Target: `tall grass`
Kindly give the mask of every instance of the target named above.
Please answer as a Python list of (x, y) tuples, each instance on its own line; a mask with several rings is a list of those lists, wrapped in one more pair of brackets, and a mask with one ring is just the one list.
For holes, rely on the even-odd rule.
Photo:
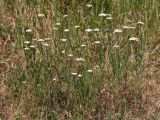
[[(2, 0), (0, 3), (1, 16), (2, 20), (0, 25), (1, 35), (6, 36), (10, 51), (6, 51), (7, 55), (3, 54), (1, 58), (7, 61), (9, 65), (4, 82), (8, 88), (8, 101), (5, 102), (13, 105), (11, 113), (3, 117), (7, 119), (29, 119), (58, 120), (65, 119), (74, 120), (103, 119), (107, 120), (120, 119), (144, 119), (151, 118), (152, 115), (142, 116), (147, 113), (149, 106), (143, 98), (143, 86), (146, 75), (145, 68), (150, 59), (146, 57), (154, 48), (156, 52), (159, 39), (155, 37), (158, 33), (159, 28), (160, 2), (157, 0), (120, 0), (122, 1), (114, 0), (92, 0), (88, 1), (74, 0), (70, 1), (56, 0), (16, 0), (12, 1), (8, 0)], [(157, 53), (149, 56), (154, 57), (158, 62)], [(103, 17), (101, 13), (106, 13)]]

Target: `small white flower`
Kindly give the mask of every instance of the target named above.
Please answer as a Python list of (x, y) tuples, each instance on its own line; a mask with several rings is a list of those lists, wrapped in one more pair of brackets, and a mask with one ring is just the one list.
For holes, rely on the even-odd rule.
[(25, 44), (29, 44), (31, 42), (29, 41), (24, 41)]
[(51, 38), (45, 38), (46, 42), (47, 41), (51, 40)]
[(100, 44), (102, 42), (98, 41), (93, 42), (96, 44)]
[(121, 46), (117, 45), (114, 45), (113, 48), (119, 48)]
[(57, 30), (59, 28), (54, 28), (52, 29)]
[(64, 32), (69, 32), (70, 30), (69, 29), (65, 29)]
[(137, 24), (144, 25), (144, 22), (139, 21), (138, 23), (137, 21)]
[(97, 66), (94, 66), (94, 70), (95, 69), (99, 68), (99, 65), (95, 65)]
[(100, 29), (96, 28), (92, 30), (96, 32), (100, 31)]
[(36, 46), (35, 45), (31, 45), (30, 48), (36, 48)]
[(85, 6), (89, 8), (93, 6), (91, 4), (87, 4), (87, 5)]
[(66, 42), (68, 40), (66, 39), (61, 39), (62, 42)]
[(77, 76), (78, 73), (74, 72), (72, 72), (71, 75), (76, 76)]
[(128, 39), (130, 40), (128, 41), (137, 41), (138, 43), (139, 39), (140, 38), (132, 37)]
[(24, 48), (25, 50), (29, 50), (29, 48), (27, 47)]
[(86, 71), (88, 71), (90, 73), (94, 71), (90, 69)]
[(26, 81), (22, 81), (22, 84), (26, 84), (27, 82)]
[(44, 42), (45, 40), (43, 39), (39, 39), (36, 41), (40, 42)]
[(108, 16), (112, 16), (110, 14), (102, 13), (101, 13), (97, 16), (103, 17)]
[(33, 39), (33, 41), (36, 41), (38, 39)]
[(86, 32), (92, 32), (93, 30), (89, 28), (84, 31)]
[(130, 29), (130, 27), (128, 26), (122, 26), (123, 29)]
[(56, 81), (58, 79), (54, 78), (53, 77), (53, 81)]
[(79, 28), (81, 26), (76, 25), (75, 28)]
[(85, 47), (87, 45), (83, 44), (82, 43), (81, 47)]
[(99, 65), (96, 65), (95, 68), (99, 68)]
[(110, 17), (105, 18), (108, 20), (112, 20), (113, 19), (110, 15)]
[(93, 68), (95, 70), (100, 67), (98, 66), (96, 66)]
[(82, 77), (84, 75), (79, 74), (78, 77)]
[(62, 24), (58, 22), (59, 23), (57, 23), (54, 25), (60, 26)]
[(130, 29), (135, 29), (135, 27), (131, 26)]
[(113, 33), (121, 33), (123, 31), (120, 29), (115, 29)]
[(38, 17), (44, 17), (46, 15), (42, 14), (38, 14)]
[(63, 50), (62, 52), (64, 55), (65, 51), (65, 50)]
[(47, 43), (43, 43), (44, 46), (48, 47), (50, 45)]
[(88, 39), (90, 37), (87, 36), (83, 36), (83, 39)]
[(84, 62), (86, 60), (83, 58), (76, 58), (76, 61), (80, 61)]
[(67, 17), (69, 15), (63, 15), (63, 18)]
[(68, 54), (68, 57), (73, 57), (73, 54)]
[(25, 31), (29, 33), (33, 31), (31, 29), (27, 29), (27, 30)]

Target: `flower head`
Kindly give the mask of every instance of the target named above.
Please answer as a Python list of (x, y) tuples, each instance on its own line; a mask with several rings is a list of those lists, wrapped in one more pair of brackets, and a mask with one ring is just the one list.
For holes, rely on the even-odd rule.
[(73, 54), (68, 54), (68, 57), (73, 57)]
[(92, 73), (94, 71), (90, 69), (88, 70), (87, 71), (87, 72)]
[(65, 50), (61, 50), (63, 51), (60, 53), (64, 54), (65, 52)]
[(76, 61), (80, 61), (84, 62), (86, 60), (83, 58), (76, 58)]
[(44, 46), (48, 47), (50, 45), (47, 43), (43, 43)]
[(65, 29), (64, 32), (69, 32), (70, 30), (69, 29)]
[(69, 15), (63, 15), (63, 18), (67, 17)]
[(60, 26), (62, 24), (58, 22), (59, 23), (57, 23), (54, 25)]
[(84, 75), (78, 74), (78, 77), (82, 77)]
[(36, 48), (36, 46), (35, 45), (31, 45), (30, 48)]
[(29, 41), (24, 41), (25, 44), (29, 44), (31, 42)]
[(99, 28), (95, 28), (95, 29), (92, 30), (96, 32), (100, 31), (100, 29)]
[(128, 39), (130, 40), (128, 41), (137, 41), (138, 43), (139, 39), (140, 38), (132, 37)]
[(78, 73), (74, 72), (72, 72), (71, 75), (76, 76), (77, 76)]
[(113, 33), (121, 33), (123, 31), (120, 29), (115, 29)]
[(68, 40), (66, 39), (61, 39), (62, 42), (66, 42)]
[(87, 5), (85, 6), (89, 8), (93, 6), (91, 4), (87, 4)]
[(109, 20), (112, 20), (113, 18), (110, 16), (105, 19)]
[(25, 50), (29, 50), (29, 48), (27, 47), (24, 48)]
[(40, 42), (44, 42), (45, 40), (43, 39), (39, 39), (36, 41)]
[(46, 42), (47, 41), (51, 40), (51, 38), (45, 38)]
[(111, 14), (101, 13), (97, 16), (103, 17), (107, 16), (111, 16)]
[(113, 48), (119, 48), (121, 46), (117, 45), (114, 45)]
[(100, 44), (102, 42), (98, 41), (93, 42), (96, 44)]
[(38, 14), (38, 17), (44, 17), (46, 15), (42, 14)]
[(142, 25), (144, 25), (144, 22), (139, 21), (138, 23), (137, 21), (137, 24)]
[(89, 28), (84, 31), (88, 32), (92, 32), (93, 30)]
[(75, 28), (79, 28), (81, 26), (75, 25)]
[(31, 29), (27, 29), (27, 30), (25, 31), (29, 33), (33, 31)]
[(87, 45), (83, 44), (82, 43), (81, 47), (85, 47)]

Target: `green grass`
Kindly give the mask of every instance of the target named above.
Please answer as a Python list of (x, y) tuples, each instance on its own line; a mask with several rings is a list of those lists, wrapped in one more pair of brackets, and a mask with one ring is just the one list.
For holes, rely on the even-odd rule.
[[(0, 41), (2, 44), (0, 47), (1, 56), (0, 57), (0, 76), (2, 79), (1, 84), (0, 107), (4, 108), (0, 114), (1, 119), (26, 120), (30, 119), (37, 120), (87, 120), (91, 119), (108, 120), (114, 120), (155, 119), (159, 119), (158, 112), (160, 108), (158, 105), (160, 96), (158, 90), (160, 84), (159, 67), (160, 60), (159, 53), (159, 46), (160, 40), (159, 36), (160, 14), (160, 2), (157, 0), (120, 0), (92, 0), (88, 1), (74, 0), (18, 0), (11, 1), (9, 0), (1, 0), (0, 3)], [(105, 13), (110, 14), (113, 19), (108, 19), (109, 15), (101, 17), (99, 13)], [(137, 40), (129, 41), (133, 37), (139, 38)], [(7, 70), (2, 66), (2, 62), (6, 64)], [(125, 25), (132, 28), (124, 29)], [(91, 32), (87, 32), (86, 29), (92, 29)], [(91, 7), (87, 7), (86, 4), (91, 4)], [(32, 32), (26, 32), (31, 28)], [(144, 23), (139, 25), (138, 21)], [(117, 29), (122, 31), (115, 32)], [(100, 29), (97, 31), (93, 31), (95, 29)], [(42, 17), (38, 16), (42, 13)]]

